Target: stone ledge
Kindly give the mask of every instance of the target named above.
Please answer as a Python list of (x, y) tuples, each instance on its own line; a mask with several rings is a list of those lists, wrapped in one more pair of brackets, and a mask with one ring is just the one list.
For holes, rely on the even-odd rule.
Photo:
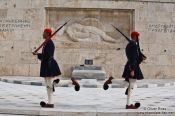
[[(78, 80), (80, 84), (81, 87), (86, 88), (103, 88), (103, 85), (104, 81), (99, 81), (96, 79), (80, 79), (82, 80)], [(14, 79), (14, 80), (12, 79), (0, 78), (0, 81), (8, 83), (21, 84), (25, 85), (40, 86), (45, 86), (45, 83), (40, 81), (31, 81), (33, 80), (29, 81), (21, 80)], [(137, 83), (136, 88), (149, 88), (162, 87), (175, 86), (175, 81), (170, 81), (172, 82), (168, 81), (170, 82), (153, 83), (155, 84), (151, 83)], [(120, 83), (121, 80), (117, 79), (114, 79), (112, 84), (109, 85), (109, 88), (124, 88)], [(60, 83), (55, 86), (58, 87), (72, 87), (71, 81), (70, 83), (69, 80), (60, 80), (64, 83)], [(117, 82), (119, 83), (116, 83)]]
[[(67, 110), (52, 108), (54, 109), (42, 108), (29, 108), (25, 107), (21, 108), (15, 107), (4, 107), (2, 108), (1, 106), (0, 110), (0, 114), (18, 115), (29, 115), (46, 116), (148, 116), (148, 114), (143, 114), (146, 112), (144, 111), (138, 111), (137, 109), (135, 110), (117, 109), (114, 111), (103, 111), (103, 112), (99, 110), (98, 112), (98, 110), (94, 111), (80, 110)], [(161, 114), (158, 116), (166, 116), (165, 114)], [(175, 113), (170, 111), (172, 114), (170, 115), (174, 115)], [(151, 110), (150, 112), (152, 113)]]
[(81, 70), (77, 69), (74, 69), (72, 73), (72, 77), (76, 78), (77, 79), (91, 79), (104, 80), (106, 77), (106, 72), (102, 70), (96, 69), (98, 70), (90, 69), (92, 68), (88, 69), (79, 69)]
[(100, 66), (75, 66), (74, 65), (73, 70), (102, 70), (102, 67)]

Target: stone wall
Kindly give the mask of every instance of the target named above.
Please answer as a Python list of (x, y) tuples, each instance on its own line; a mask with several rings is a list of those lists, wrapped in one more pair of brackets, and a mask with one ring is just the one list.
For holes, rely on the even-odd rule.
[(146, 62), (141, 65), (145, 78), (171, 78), (175, 77), (175, 37), (174, 39), (175, 31), (175, 5), (173, 0), (0, 0), (0, 71), (0, 75), (15, 75), (38, 76), (39, 74), (40, 61), (30, 53), (43, 42), (42, 35), (43, 28), (49, 26), (55, 29), (68, 20), (71, 19), (70, 23), (63, 28), (54, 38), (54, 42), (56, 47), (55, 58), (59, 64), (64, 76), (70, 76), (72, 71), (71, 67), (77, 65), (83, 64), (85, 58), (94, 58), (94, 65), (102, 66), (107, 73), (112, 72), (116, 78), (120, 78), (126, 61), (124, 48), (128, 42), (116, 31), (112, 28), (111, 24), (118, 26), (122, 31), (128, 35), (131, 31), (135, 30), (141, 32), (140, 40), (141, 48), (148, 58)]

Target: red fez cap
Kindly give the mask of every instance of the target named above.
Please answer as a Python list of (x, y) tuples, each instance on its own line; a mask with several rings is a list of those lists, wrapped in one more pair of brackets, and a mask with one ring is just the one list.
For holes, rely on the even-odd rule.
[(131, 33), (131, 37), (136, 36), (138, 37), (140, 34), (137, 32), (135, 31)]
[(44, 32), (52, 33), (52, 29), (50, 28), (46, 28), (45, 27)]

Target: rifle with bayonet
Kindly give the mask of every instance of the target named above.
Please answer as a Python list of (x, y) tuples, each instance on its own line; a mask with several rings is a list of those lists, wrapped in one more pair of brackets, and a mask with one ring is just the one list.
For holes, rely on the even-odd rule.
[(66, 25), (70, 20), (66, 22), (60, 27), (50, 36), (36, 49), (33, 53), (34, 54), (36, 54), (39, 49), (41, 49), (41, 47), (42, 47), (51, 39), (52, 39), (53, 36)]
[[(137, 39), (138, 46), (139, 56), (139, 64), (145, 60), (146, 60), (147, 57), (141, 52), (140, 48), (139, 39)], [(125, 37), (128, 42), (130, 42), (132, 41), (128, 38), (130, 37), (128, 37), (121, 31), (116, 27), (113, 25), (112, 25), (117, 31)]]

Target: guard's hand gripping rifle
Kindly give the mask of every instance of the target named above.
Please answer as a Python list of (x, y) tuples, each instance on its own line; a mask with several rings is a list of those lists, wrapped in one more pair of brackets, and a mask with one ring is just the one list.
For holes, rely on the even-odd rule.
[[(141, 52), (140, 48), (139, 39), (137, 39), (138, 46), (139, 56), (139, 65), (144, 59), (145, 61), (147, 57)], [(128, 42), (131, 42), (131, 40), (122, 32), (116, 27), (113, 25), (112, 25), (117, 31), (125, 37)]]
[(53, 36), (66, 25), (70, 20), (66, 22), (60, 27), (50, 36), (47, 38), (46, 39), (33, 53), (34, 54), (36, 54), (39, 49), (41, 49), (41, 47), (42, 47), (51, 39), (52, 39)]

